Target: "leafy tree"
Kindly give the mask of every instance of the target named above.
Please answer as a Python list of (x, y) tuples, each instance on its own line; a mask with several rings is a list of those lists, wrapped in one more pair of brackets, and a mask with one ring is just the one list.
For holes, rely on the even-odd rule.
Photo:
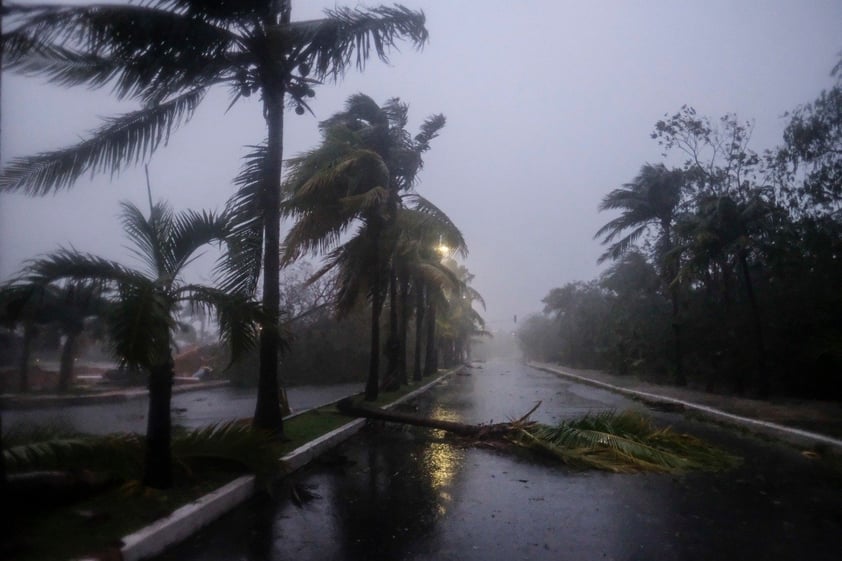
[(172, 484), (170, 403), (174, 372), (172, 331), (176, 326), (175, 317), (181, 304), (186, 302), (215, 312), (221, 335), (235, 354), (253, 344), (257, 337), (257, 307), (242, 296), (201, 285), (184, 283), (180, 275), (202, 246), (224, 238), (228, 228), (225, 221), (212, 214), (189, 211), (176, 214), (164, 203), (154, 204), (147, 219), (135, 205), (123, 202), (122, 223), (135, 255), (144, 266), (140, 269), (130, 269), (118, 263), (73, 250), (64, 249), (31, 262), (23, 271), (19, 282), (31, 286), (46, 286), (64, 281), (96, 284), (113, 294), (113, 304), (108, 317), (109, 331), (115, 354), (127, 368), (149, 371), (149, 402), (144, 483), (151, 487), (166, 488)]
[(832, 88), (822, 92), (816, 100), (798, 107), (791, 113), (789, 122), (784, 132), (784, 146), (771, 154), (772, 166), (792, 211), (797, 214), (838, 213), (842, 204), (842, 126), (842, 61), (833, 68), (832, 75), (836, 77), (836, 82)]
[(281, 411), (278, 404), (279, 290), (280, 197), (284, 110), (287, 101), (302, 115), (319, 81), (339, 78), (351, 63), (362, 69), (372, 53), (384, 60), (398, 39), (405, 38), (420, 47), (427, 39), (424, 15), (401, 6), (328, 10), (325, 19), (291, 22), (291, 0), (246, 0), (235, 2), (184, 0), (154, 0), (130, 5), (38, 5), (9, 8), (11, 26), (3, 38), (7, 67), (27, 75), (38, 75), (62, 86), (111, 87), (118, 98), (140, 100), (142, 108), (110, 119), (75, 146), (13, 160), (0, 178), (0, 190), (42, 195), (70, 186), (79, 176), (91, 172), (116, 172), (125, 164), (144, 160), (168, 140), (170, 131), (191, 118), (209, 88), (227, 84), (233, 103), (256, 92), (260, 97), (268, 134), (260, 164), (259, 188), (253, 192), (259, 202), (237, 232), (247, 236), (258, 249), (249, 268), (241, 260), (238, 274), (228, 275), (226, 287), (254, 287), (261, 264), (263, 272), (263, 304), (266, 314), (262, 324), (260, 347), (260, 380), (254, 423), (259, 427), (282, 433)]

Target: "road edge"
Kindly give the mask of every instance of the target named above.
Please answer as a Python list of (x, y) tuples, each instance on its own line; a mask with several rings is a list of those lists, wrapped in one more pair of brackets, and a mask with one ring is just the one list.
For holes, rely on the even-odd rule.
[(633, 389), (625, 388), (569, 372), (560, 367), (543, 363), (530, 362), (526, 363), (529, 367), (569, 378), (577, 381), (632, 397), (647, 403), (678, 405), (683, 408), (708, 419), (745, 429), (756, 434), (774, 438), (798, 446), (821, 446), (828, 447), (836, 454), (842, 454), (842, 441), (829, 436), (779, 424), (734, 414), (711, 407), (679, 399)]

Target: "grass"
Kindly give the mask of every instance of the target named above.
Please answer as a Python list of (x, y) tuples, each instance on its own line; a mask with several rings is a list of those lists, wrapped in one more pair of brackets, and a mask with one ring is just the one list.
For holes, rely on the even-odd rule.
[(108, 549), (119, 549), (121, 537), (141, 528), (185, 505), (231, 480), (231, 472), (203, 472), (190, 481), (166, 491), (157, 491), (115, 488), (90, 498), (67, 505), (44, 510), (38, 509), (19, 514), (12, 522), (12, 535), (16, 536), (16, 547), (10, 552), (10, 558), (22, 561), (72, 560), (86, 554), (101, 553)]
[[(34, 509), (16, 516), (12, 533), (16, 538), (17, 549), (11, 551), (0, 551), (0, 556), (27, 561), (44, 561), (73, 559), (85, 554), (100, 553), (110, 548), (120, 549), (120, 538), (146, 526), (238, 477), (242, 473), (215, 467), (207, 466), (193, 472), (191, 477), (183, 476), (172, 489), (166, 491), (142, 490), (137, 484), (114, 488), (90, 498), (68, 505), (45, 509)], [(279, 447), (280, 454), (285, 455), (313, 440), (355, 420), (338, 413), (334, 405), (327, 405), (296, 416), (285, 421), (284, 426), (286, 439)], [(412, 384), (391, 392), (382, 392), (373, 405), (382, 406), (392, 402), (430, 381), (426, 379), (419, 384)], [(48, 428), (35, 435), (62, 437), (66, 434), (52, 434), (55, 428)], [(27, 440), (33, 440), (33, 435), (27, 435)]]

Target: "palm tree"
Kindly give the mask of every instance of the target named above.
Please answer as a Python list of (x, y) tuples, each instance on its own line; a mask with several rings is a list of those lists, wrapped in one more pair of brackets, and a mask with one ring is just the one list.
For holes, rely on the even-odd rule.
[(485, 310), (485, 303), (480, 293), (469, 285), (474, 277), (467, 268), (451, 260), (447, 264), (454, 272), (459, 281), (456, 290), (452, 292), (440, 320), (441, 330), (441, 338), (447, 351), (445, 357), (445, 366), (452, 366), (466, 360), (470, 357), (471, 343), (472, 338), (489, 334), (485, 329), (485, 321), (473, 307), (473, 303), (477, 301)]
[(246, 0), (235, 2), (208, 2), (197, 0), (151, 0), (137, 4), (73, 6), (55, 5), (18, 6), (7, 9), (11, 28), (3, 37), (7, 67), (27, 75), (40, 75), (59, 85), (110, 86), (119, 98), (140, 100), (142, 108), (110, 119), (77, 145), (12, 161), (0, 178), (0, 191), (20, 191), (39, 196), (70, 186), (79, 176), (91, 172), (117, 172), (124, 164), (142, 161), (168, 140), (170, 131), (191, 118), (209, 88), (227, 84), (233, 103), (256, 92), (260, 96), (268, 133), (260, 168), (259, 205), (240, 232), (252, 236), (257, 233), (262, 254), (252, 261), (259, 269), (240, 265), (240, 275), (229, 275), (227, 288), (254, 286), (261, 263), (263, 272), (263, 304), (265, 311), (260, 340), (260, 377), (254, 425), (282, 433), (281, 413), (278, 402), (280, 203), (284, 110), (287, 101), (302, 115), (315, 85), (326, 79), (339, 79), (351, 63), (361, 70), (372, 52), (384, 61), (398, 39), (406, 38), (420, 48), (427, 40), (424, 14), (400, 6), (365, 9), (328, 9), (325, 19), (291, 22), (291, 0)]
[(594, 237), (601, 238), (604, 245), (611, 244), (597, 262), (603, 262), (608, 259), (617, 260), (634, 247), (635, 243), (654, 227), (656, 231), (654, 251), (662, 279), (669, 292), (672, 305), (672, 317), (675, 351), (675, 382), (679, 385), (686, 385), (686, 378), (682, 366), (681, 335), (679, 316), (679, 286), (676, 281), (679, 255), (674, 250), (673, 227), (686, 183), (685, 172), (677, 169), (669, 170), (662, 164), (655, 165), (644, 164), (635, 179), (605, 196), (599, 206), (599, 210), (621, 210), (621, 215), (610, 221), (598, 230)]
[(93, 283), (112, 295), (113, 303), (108, 316), (109, 331), (115, 354), (127, 368), (149, 371), (149, 403), (144, 483), (151, 487), (166, 488), (172, 484), (170, 403), (174, 373), (172, 332), (176, 325), (175, 317), (182, 303), (215, 311), (221, 335), (237, 354), (257, 340), (257, 307), (242, 296), (206, 286), (186, 283), (181, 278), (184, 269), (204, 245), (224, 239), (227, 229), (226, 222), (213, 214), (191, 211), (175, 214), (164, 202), (152, 206), (148, 219), (131, 203), (122, 203), (122, 223), (133, 252), (143, 264), (143, 269), (132, 269), (115, 262), (73, 250), (62, 249), (48, 256), (32, 261), (24, 270), (18, 282), (30, 286), (46, 286), (60, 282)]
[[(368, 96), (357, 94), (347, 100), (345, 109), (320, 124), (323, 139), (319, 146), (291, 160), (285, 212), (297, 220), (285, 239), (286, 252), (283, 262), (290, 263), (305, 253), (329, 252), (326, 266), (318, 273), (317, 277), (332, 269), (339, 269), (338, 310), (347, 312), (354, 305), (359, 294), (366, 294), (371, 304), (371, 340), (369, 370), (366, 388), (366, 399), (376, 399), (379, 389), (380, 317), (387, 288), (397, 282), (392, 260), (399, 238), (399, 232), (395, 225), (402, 204), (401, 194), (411, 189), (423, 162), (421, 157), (444, 124), (443, 115), (435, 115), (425, 120), (414, 139), (406, 130), (408, 106), (395, 97), (381, 107)], [(352, 239), (337, 247), (341, 238), (355, 224), (359, 225)], [(396, 342), (398, 337), (397, 320), (391, 322), (391, 341)]]
[[(400, 296), (400, 319), (397, 330), (397, 351), (396, 370), (391, 376), (399, 383), (406, 383), (408, 379), (406, 357), (409, 319), (412, 313), (411, 296), (415, 295), (416, 334), (414, 380), (420, 380), (421, 339), (425, 304), (425, 292), (429, 290), (455, 290), (459, 282), (453, 271), (443, 264), (435, 250), (436, 244), (444, 245), (463, 256), (467, 256), (467, 246), (461, 233), (446, 214), (424, 198), (414, 194), (402, 197), (403, 206), (399, 210), (394, 225), (397, 241), (391, 258), (397, 281), (391, 285)], [(397, 311), (398, 305), (392, 301), (392, 310)], [(390, 323), (396, 323), (390, 316)]]

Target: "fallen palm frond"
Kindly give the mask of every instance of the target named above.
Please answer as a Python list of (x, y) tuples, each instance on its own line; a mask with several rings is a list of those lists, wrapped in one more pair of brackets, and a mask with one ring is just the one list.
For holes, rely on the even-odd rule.
[(245, 424), (235, 421), (230, 421), (211, 425), (193, 430), (173, 439), (172, 448), (174, 460), (189, 470), (191, 465), (200, 462), (207, 464), (238, 466), (240, 471), (268, 477), (279, 474), (282, 467), (278, 459), (281, 455), (279, 443), (270, 432), (255, 429), (249, 424)]
[[(99, 436), (79, 436), (32, 441), (3, 450), (7, 472), (12, 473), (51, 470), (77, 471), (84, 470), (110, 474), (117, 480), (139, 479), (142, 472), (145, 444), (143, 436), (130, 433)], [(199, 464), (217, 466), (235, 472), (268, 475), (278, 473), (280, 466), (277, 445), (270, 436), (240, 423), (231, 422), (216, 424), (174, 435), (172, 442), (173, 460), (189, 476)]]
[(634, 412), (608, 412), (588, 415), (579, 419), (564, 421), (555, 426), (551, 426), (529, 421), (529, 417), (539, 405), (519, 419), (506, 423), (476, 425), (422, 418), (412, 415), (359, 406), (347, 399), (338, 404), (340, 411), (346, 414), (444, 430), (468, 439), (475, 443), (521, 447), (558, 460), (567, 465), (582, 468), (591, 468), (623, 473), (651, 471), (657, 472), (678, 473), (695, 470), (712, 471), (727, 469), (736, 465), (738, 459), (695, 437), (674, 432), (667, 428), (659, 428), (645, 415)]
[(619, 413), (607, 412), (563, 422), (555, 426), (537, 425), (521, 429), (510, 436), (515, 443), (549, 454), (570, 465), (625, 473), (646, 471), (667, 472), (683, 472), (697, 470), (710, 471), (726, 469), (735, 465), (735, 458), (695, 437), (674, 432), (668, 428), (657, 428), (649, 418), (639, 413), (626, 411)]
[(143, 450), (143, 441), (137, 434), (115, 434), (99, 437), (81, 436), (66, 438), (55, 438), (18, 445), (3, 450), (8, 473), (49, 470), (88, 470), (109, 473), (117, 478), (136, 477), (142, 464)]

